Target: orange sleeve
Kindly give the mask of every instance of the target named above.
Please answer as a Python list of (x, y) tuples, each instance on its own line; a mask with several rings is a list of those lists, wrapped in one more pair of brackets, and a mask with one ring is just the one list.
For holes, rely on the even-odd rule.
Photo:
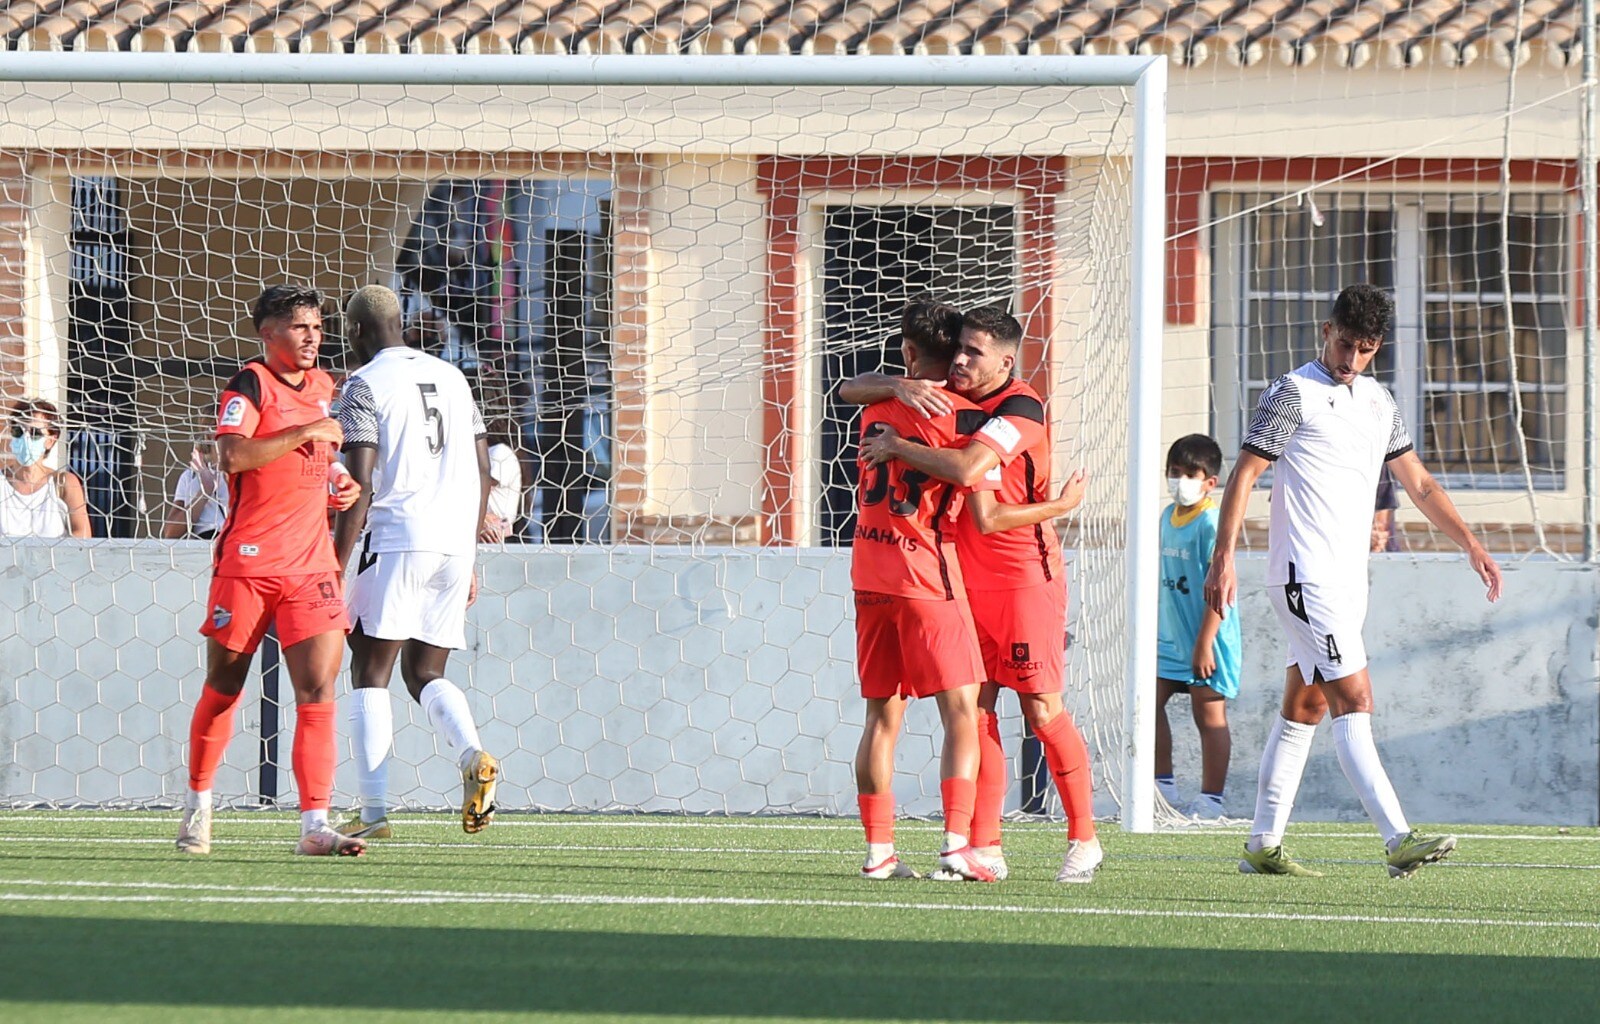
[(220, 437), (230, 435), (253, 437), (260, 423), (260, 410), (247, 396), (236, 391), (226, 390), (221, 395), (215, 436)]

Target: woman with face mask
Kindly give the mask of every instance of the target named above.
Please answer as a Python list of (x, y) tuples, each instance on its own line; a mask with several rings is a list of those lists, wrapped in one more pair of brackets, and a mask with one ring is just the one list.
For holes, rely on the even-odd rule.
[(0, 535), (11, 537), (91, 537), (91, 531), (82, 481), (70, 471), (50, 469), (44, 462), (60, 438), (59, 413), (53, 402), (37, 399), (23, 399), (13, 407), (8, 423), (8, 452), (11, 458), (0, 471)]

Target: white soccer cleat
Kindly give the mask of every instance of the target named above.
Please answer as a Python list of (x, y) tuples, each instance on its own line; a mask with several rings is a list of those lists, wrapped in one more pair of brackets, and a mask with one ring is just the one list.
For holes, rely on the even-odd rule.
[(211, 846), (212, 809), (207, 807), (185, 809), (175, 847), (179, 852), (189, 854), (209, 854)]
[(930, 878), (943, 881), (963, 881), (996, 882), (997, 878), (993, 871), (983, 863), (975, 849), (969, 845), (959, 849), (941, 854), (935, 871), (930, 874)]
[(976, 853), (980, 862), (994, 874), (996, 881), (1005, 881), (1009, 875), (1009, 869), (1002, 848), (998, 846), (976, 848)]
[(367, 850), (366, 843), (361, 839), (342, 835), (331, 827), (325, 825), (302, 834), (296, 848), (296, 854), (307, 856), (347, 856), (356, 857), (364, 855)]
[(868, 863), (863, 864), (861, 871), (862, 878), (870, 880), (908, 879), (916, 879), (921, 877), (916, 871), (902, 861), (895, 855), (891, 855), (876, 865)]
[(1054, 880), (1059, 883), (1085, 884), (1092, 881), (1096, 871), (1105, 858), (1100, 840), (1096, 838), (1088, 841), (1070, 841), (1062, 866)]
[(1206, 823), (1216, 823), (1225, 817), (1224, 808), (1222, 802), (1202, 794), (1189, 804), (1182, 812), (1185, 816), (1197, 822)]

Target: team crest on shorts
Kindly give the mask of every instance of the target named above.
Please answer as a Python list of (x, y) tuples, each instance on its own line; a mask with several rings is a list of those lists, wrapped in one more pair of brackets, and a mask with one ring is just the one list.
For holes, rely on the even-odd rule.
[(1016, 663), (1025, 663), (1030, 661), (1030, 647), (1029, 643), (1023, 642), (1014, 642), (1011, 646), (1011, 660)]
[(219, 605), (214, 607), (211, 617), (214, 628), (221, 629), (225, 627), (231, 622), (232, 614), (230, 610)]

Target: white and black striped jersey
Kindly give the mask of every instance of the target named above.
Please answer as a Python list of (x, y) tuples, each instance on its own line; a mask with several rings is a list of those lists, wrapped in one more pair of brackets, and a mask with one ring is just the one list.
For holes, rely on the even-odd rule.
[(1366, 572), (1377, 482), (1383, 463), (1412, 450), (1412, 443), (1390, 391), (1367, 375), (1358, 376), (1349, 386), (1338, 383), (1315, 359), (1277, 379), (1262, 396), (1243, 443), (1244, 450), (1274, 462), (1270, 517), (1268, 585), (1296, 582), (1367, 588)]
[(377, 449), (364, 552), (375, 553), (413, 551), (455, 555), (473, 555), (479, 528), (481, 486), (476, 445), (486, 428), (465, 376), (452, 364), (414, 349), (389, 346), (347, 377), (337, 403), (337, 416), (344, 433), (343, 449), (362, 447)]

